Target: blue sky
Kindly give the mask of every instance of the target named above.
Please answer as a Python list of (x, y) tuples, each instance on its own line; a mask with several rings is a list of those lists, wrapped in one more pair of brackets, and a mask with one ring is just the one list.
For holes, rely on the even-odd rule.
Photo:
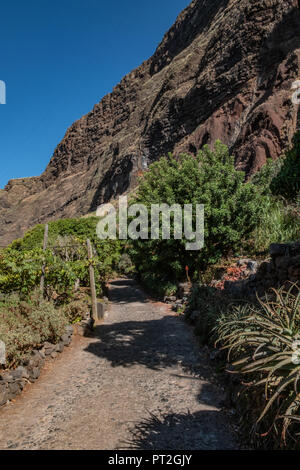
[(5, 81), (7, 89), (7, 105), (0, 105), (0, 151), (1, 161), (0, 184), (2, 189), (10, 178), (38, 175), (44, 170), (50, 159), (56, 146), (63, 137), (68, 127), (77, 119), (91, 110), (93, 106), (119, 82), (124, 75), (135, 68), (152, 55), (167, 29), (173, 24), (177, 16), (188, 4), (190, 0), (153, 0), (149, 2), (135, 0), (106, 2), (98, 0), (11, 0), (1, 3), (0, 54), (0, 80)]

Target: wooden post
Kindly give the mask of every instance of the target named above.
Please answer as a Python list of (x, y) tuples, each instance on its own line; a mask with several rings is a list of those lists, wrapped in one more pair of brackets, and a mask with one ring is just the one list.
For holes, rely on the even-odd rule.
[(96, 323), (98, 318), (97, 309), (97, 300), (95, 282), (95, 277), (94, 268), (92, 262), (93, 256), (93, 252), (91, 243), (89, 239), (87, 239), (87, 245), (89, 264), (90, 284), (92, 303), (92, 317)]
[[(42, 274), (40, 282), (40, 287), (41, 293), (43, 296), (44, 292), (45, 272), (45, 265), (43, 265), (42, 268)], [(46, 224), (45, 227), (44, 236), (43, 247), (43, 251), (46, 251), (48, 242), (48, 224)]]

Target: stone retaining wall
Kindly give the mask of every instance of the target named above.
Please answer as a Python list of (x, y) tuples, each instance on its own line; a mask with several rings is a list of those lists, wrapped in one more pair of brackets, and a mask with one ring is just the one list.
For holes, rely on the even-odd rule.
[(246, 279), (235, 282), (226, 282), (224, 287), (232, 296), (247, 296), (262, 295), (271, 288), (278, 288), (282, 286), (290, 287), (293, 283), (300, 286), (300, 240), (294, 243), (282, 244), (272, 244), (270, 247), (270, 259), (258, 264), (256, 272), (251, 275)]
[(300, 241), (292, 244), (275, 244), (271, 245), (270, 250), (270, 254), (272, 258), (272, 262), (271, 264), (273, 271), (271, 271), (274, 276), (275, 281), (279, 282), (287, 280), (296, 283), (300, 282)]
[(0, 406), (5, 405), (8, 401), (13, 399), (20, 394), (28, 382), (32, 383), (37, 380), (44, 365), (46, 360), (50, 358), (54, 358), (65, 349), (64, 347), (69, 346), (71, 342), (73, 333), (73, 326), (67, 326), (64, 333), (57, 344), (52, 344), (46, 341), (40, 350), (33, 350), (29, 358), (26, 360), (18, 367), (14, 370), (10, 370), (0, 373)]
[[(81, 336), (90, 336), (93, 332), (94, 320), (90, 318), (90, 311), (84, 320), (76, 324), (67, 326), (64, 333), (57, 344), (52, 344), (48, 342), (45, 342), (40, 350), (33, 350), (30, 357), (14, 370), (3, 371), (2, 374), (0, 370), (0, 406), (5, 405), (8, 401), (13, 399), (22, 392), (27, 382), (33, 383), (37, 380), (47, 358), (55, 358), (58, 354), (63, 352), (65, 346), (69, 346), (71, 342), (73, 334)], [(104, 298), (104, 302), (98, 302), (98, 321), (102, 320), (108, 309), (108, 299)]]

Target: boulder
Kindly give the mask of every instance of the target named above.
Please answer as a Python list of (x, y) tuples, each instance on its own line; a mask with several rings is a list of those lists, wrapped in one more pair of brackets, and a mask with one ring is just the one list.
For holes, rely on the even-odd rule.
[(279, 256), (287, 256), (289, 253), (290, 249), (290, 245), (288, 244), (282, 244), (274, 243), (270, 245), (270, 247), (269, 252), (272, 258), (275, 258)]
[(7, 385), (3, 382), (2, 384), (0, 381), (0, 406), (1, 406), (7, 403), (8, 399), (8, 390)]
[(32, 369), (28, 369), (29, 374), (29, 378), (30, 382), (33, 382), (37, 380), (40, 375), (40, 371), (39, 367), (33, 367)]
[(74, 332), (74, 327), (72, 325), (68, 325), (65, 327), (65, 331), (68, 336), (72, 336)]
[(66, 334), (64, 334), (63, 336), (62, 334), (61, 341), (62, 342), (64, 346), (69, 346), (71, 342), (71, 336), (70, 336)]
[(8, 384), (8, 386), (7, 395), (9, 400), (13, 399), (15, 397), (20, 394), (23, 388), (20, 382), (19, 381), (15, 381)]
[(188, 296), (190, 292), (192, 287), (190, 283), (186, 282), (187, 283), (179, 283), (178, 288), (178, 295), (179, 299), (183, 299), (183, 298)]
[(27, 370), (24, 366), (19, 366), (19, 367), (11, 372), (12, 377), (16, 380), (25, 378), (27, 379), (29, 378), (29, 374)]
[(43, 349), (44, 351), (45, 356), (49, 356), (55, 351), (56, 347), (57, 346), (53, 344), (48, 342), (45, 342), (44, 345)]
[(76, 334), (80, 336), (90, 336), (92, 333), (93, 332), (94, 320), (90, 318), (91, 319), (81, 321), (81, 322), (74, 325), (74, 329), (75, 333)]
[(55, 352), (62, 353), (64, 349), (64, 343), (61, 341), (56, 345)]

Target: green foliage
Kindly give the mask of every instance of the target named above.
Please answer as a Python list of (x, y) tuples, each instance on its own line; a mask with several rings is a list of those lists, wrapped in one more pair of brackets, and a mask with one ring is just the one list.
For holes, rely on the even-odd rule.
[(174, 296), (177, 292), (178, 288), (177, 284), (175, 284), (171, 282), (164, 282), (160, 287), (161, 296)]
[(295, 205), (289, 204), (281, 198), (275, 198), (271, 196), (265, 198), (265, 203), (262, 209), (262, 214), (260, 222), (253, 232), (253, 236), (249, 244), (245, 246), (246, 251), (256, 253), (263, 252), (267, 252), (271, 243), (284, 243), (296, 241), (300, 238), (300, 210)]
[(259, 223), (260, 215), (264, 201), (259, 187), (251, 183), (245, 183), (245, 174), (234, 169), (234, 158), (229, 155), (228, 148), (217, 141), (213, 151), (207, 145), (201, 150), (196, 158), (189, 155), (183, 155), (177, 160), (171, 156), (162, 159), (151, 166), (149, 171), (141, 182), (134, 202), (144, 204), (150, 209), (151, 204), (180, 204), (183, 208), (183, 204), (205, 204), (205, 248), (199, 252), (185, 250), (186, 240), (149, 240), (138, 240), (133, 246), (131, 253), (132, 258), (141, 277), (152, 275), (160, 282), (181, 279), (185, 276), (185, 266), (189, 266), (190, 272), (194, 277), (207, 266), (216, 262), (223, 256), (237, 249), (240, 245), (242, 240), (249, 238), (255, 227)]
[(79, 295), (77, 294), (74, 299), (74, 300), (66, 304), (62, 305), (62, 310), (67, 319), (69, 323), (73, 324), (79, 322), (89, 314), (90, 308), (90, 300), (88, 296), (84, 295)]
[(0, 339), (6, 344), (6, 350), (7, 366), (12, 367), (16, 366), (29, 355), (32, 349), (39, 348), (46, 341), (56, 343), (64, 332), (64, 329), (67, 323), (67, 319), (61, 310), (55, 308), (52, 302), (41, 300), (38, 292), (34, 292), (26, 301), (21, 300), (17, 295), (8, 296), (0, 301)]
[(295, 134), (293, 140), (293, 144), (292, 148), (287, 151), (282, 165), (279, 172), (273, 179), (270, 185), (272, 193), (276, 195), (280, 195), (289, 200), (295, 200), (300, 191), (300, 132)]
[[(49, 248), (44, 252), (41, 248), (32, 246), (33, 241), (37, 240), (36, 236), (40, 230), (39, 226), (36, 230), (31, 231), (23, 246), (22, 239), (0, 252), (0, 292), (7, 293), (17, 291), (26, 297), (35, 287), (39, 285), (43, 266), (45, 266), (45, 287), (50, 296), (54, 291), (60, 296), (64, 295), (66, 300), (71, 299), (75, 284), (79, 282), (79, 287), (89, 287), (89, 264), (93, 263), (95, 272), (96, 288), (99, 297), (103, 294), (105, 284), (119, 262), (122, 246), (118, 240), (99, 240), (94, 233), (94, 256), (91, 261), (87, 257), (86, 239), (75, 236), (60, 235), (55, 239), (52, 232), (49, 244)], [(33, 247), (30, 250), (26, 249), (29, 245)], [(28, 243), (29, 237), (31, 241)]]
[[(71, 219), (63, 219), (51, 222), (49, 222), (49, 245), (56, 244), (56, 240), (60, 237), (64, 237), (69, 236), (81, 239), (86, 239), (88, 238), (93, 242), (97, 241), (96, 231), (96, 227), (99, 220), (97, 217), (87, 217), (89, 218)], [(42, 248), (43, 244), (44, 231), (45, 225), (37, 225), (26, 233), (22, 239), (15, 240), (10, 246), (13, 249), (19, 251), (29, 251), (36, 248)]]
[(166, 279), (160, 279), (159, 282), (156, 273), (147, 272), (145, 273), (140, 273), (140, 275), (144, 285), (148, 292), (157, 298), (163, 299), (166, 296), (171, 296), (177, 293), (178, 288), (177, 284)]
[(120, 274), (128, 275), (132, 274), (135, 270), (134, 264), (133, 264), (131, 259), (128, 253), (123, 253), (120, 258), (117, 269)]
[(300, 236), (300, 208), (299, 204), (300, 196), (300, 133), (295, 135), (293, 142), (294, 144), (293, 148), (287, 151), (286, 155), (274, 161), (270, 160), (252, 177), (251, 182), (258, 187), (261, 193), (265, 196), (264, 200), (265, 202), (262, 208), (262, 217), (253, 234), (253, 238), (250, 244), (246, 248), (254, 253), (267, 251), (271, 243), (290, 242), (297, 240)]
[(39, 282), (42, 272), (42, 267), (45, 262), (47, 255), (41, 249), (33, 250), (26, 252), (20, 252), (9, 248), (0, 252), (0, 293), (7, 293), (17, 291), (23, 294), (29, 294)]
[(272, 182), (281, 170), (284, 163), (284, 159), (285, 158), (281, 157), (275, 160), (268, 159), (266, 164), (256, 173), (251, 177), (251, 182), (259, 187), (262, 193), (269, 196), (271, 193), (270, 187)]
[[(282, 289), (275, 291), (275, 297), (267, 297), (265, 301), (260, 300), (258, 305), (248, 305), (241, 307), (233, 307), (231, 311), (219, 321), (219, 325), (217, 329), (218, 340), (228, 352), (228, 358), (234, 358), (234, 371), (250, 377), (246, 386), (247, 400), (251, 402), (247, 412), (251, 412), (250, 423), (255, 415), (256, 421), (255, 431), (266, 438), (272, 446), (274, 441), (278, 443), (282, 440), (292, 446), (294, 445), (294, 438), (299, 431), (300, 409), (300, 295), (300, 291), (295, 294), (296, 287), (292, 286), (287, 292)], [(249, 422), (249, 414), (245, 421)]]
[(286, 151), (284, 155), (278, 159), (274, 161), (270, 159), (261, 169), (261, 170), (252, 177), (252, 182), (260, 187), (265, 194), (271, 195), (280, 196), (289, 201), (295, 201), (300, 193), (300, 132), (297, 132), (293, 138), (292, 147)]
[[(46, 340), (54, 342), (62, 334), (62, 326), (68, 322), (80, 321), (90, 308), (87, 295), (81, 294), (81, 290), (89, 292), (90, 281), (89, 276), (89, 264), (93, 264), (95, 273), (96, 289), (98, 296), (103, 295), (106, 282), (112, 274), (120, 259), (122, 248), (121, 242), (114, 240), (99, 240), (96, 235), (96, 226), (97, 218), (91, 219), (67, 220), (50, 223), (48, 250), (42, 251), (42, 244), (44, 233), (44, 226), (38, 226), (27, 233), (23, 239), (15, 241), (7, 248), (0, 251), (0, 290), (1, 294), (15, 293), (0, 304), (0, 338), (5, 342), (8, 349), (8, 365), (13, 366), (28, 354), (32, 348), (37, 347)], [(43, 267), (45, 268), (45, 296), (49, 301), (43, 300), (39, 302), (31, 294), (39, 286)], [(94, 252), (92, 259), (88, 259), (86, 241), (88, 237), (92, 240)], [(59, 309), (55, 309), (52, 300)]]

